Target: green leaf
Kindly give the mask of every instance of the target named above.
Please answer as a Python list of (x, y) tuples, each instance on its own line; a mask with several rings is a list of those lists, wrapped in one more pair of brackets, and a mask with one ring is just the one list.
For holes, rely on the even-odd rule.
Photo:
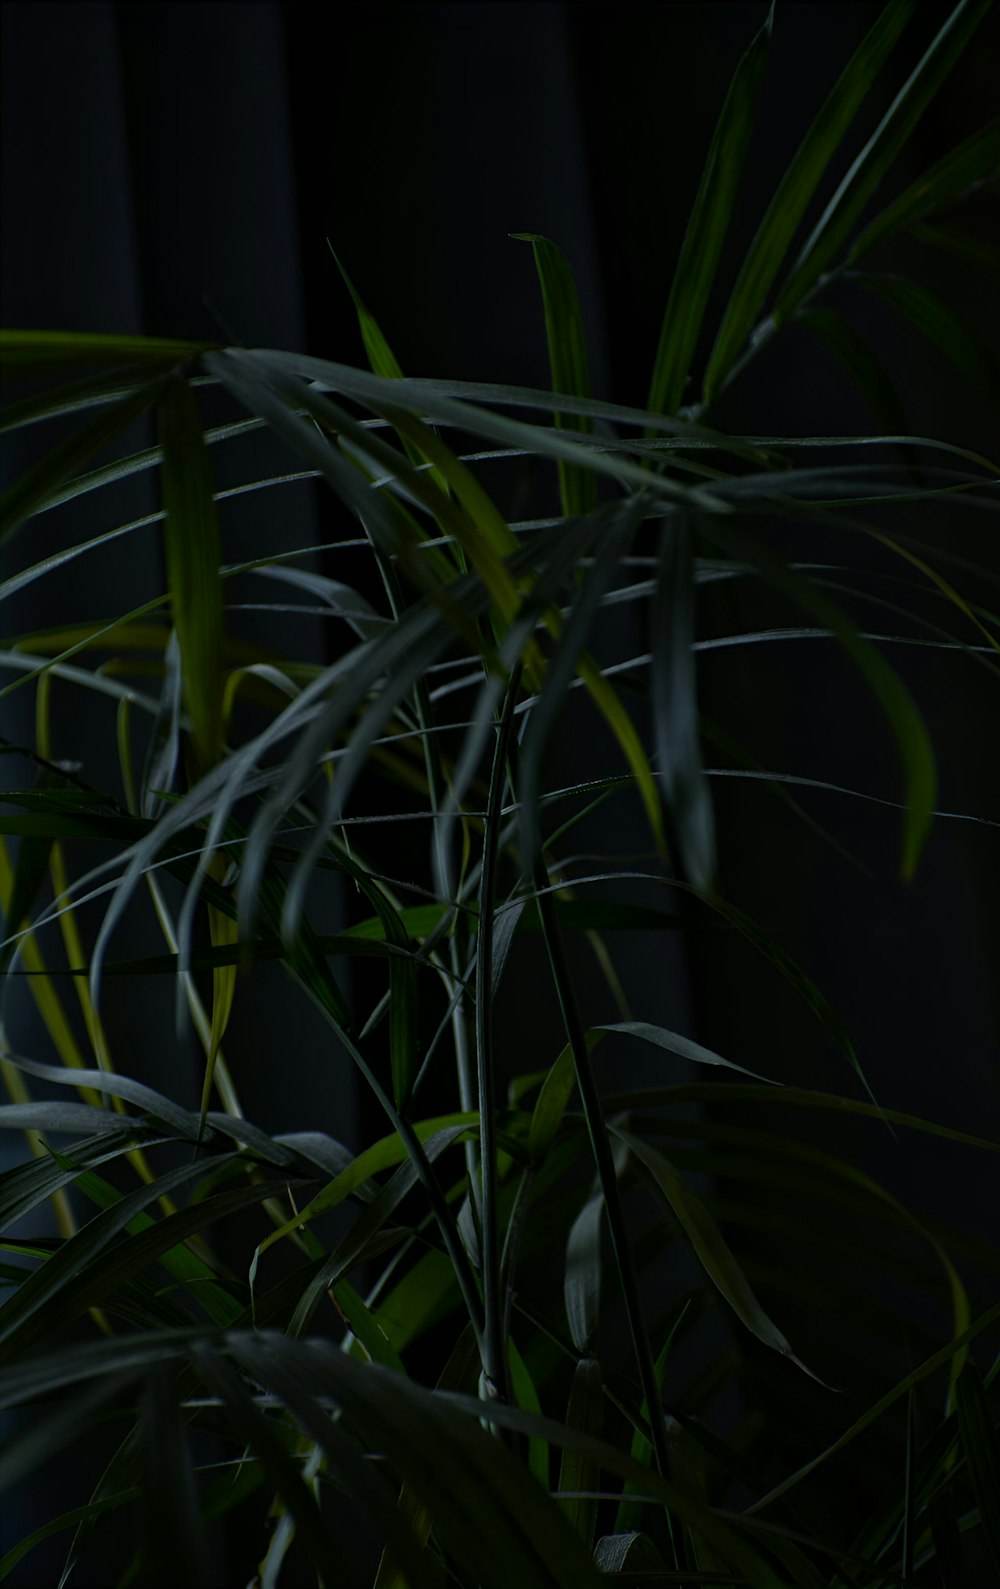
[(655, 412), (674, 416), (682, 402), (711, 288), (715, 277), (748, 146), (771, 35), (774, 9), (773, 2), (764, 24), (739, 63), (717, 123), (675, 271), (655, 359), (647, 406)]
[(851, 58), (796, 151), (779, 184), (747, 254), (718, 331), (705, 376), (703, 400), (706, 405), (714, 400), (745, 346), (759, 312), (785, 258), (789, 245), (830, 161), (851, 127), (876, 75), (913, 12), (913, 0), (890, 0)]
[(657, 580), (651, 614), (652, 706), (659, 773), (662, 777), (677, 863), (685, 879), (701, 890), (711, 888), (716, 866), (713, 801), (703, 771), (700, 749), (694, 643), (694, 572), (690, 526), (686, 515), (679, 509), (666, 517), (660, 542)]
[(816, 1378), (794, 1354), (788, 1342), (758, 1303), (740, 1267), (701, 1200), (662, 1154), (644, 1142), (617, 1127), (612, 1127), (616, 1134), (648, 1172), (667, 1201), (703, 1267), (743, 1324), (764, 1344), (794, 1363), (811, 1377)]
[[(537, 233), (511, 233), (511, 238), (531, 242), (541, 289), (553, 393), (585, 398), (591, 395), (589, 365), (583, 319), (574, 274), (565, 254), (554, 242)], [(596, 507), (598, 499), (596, 478), (591, 474), (574, 469), (561, 460), (558, 464), (562, 510), (566, 516), (585, 515)], [(553, 416), (556, 426), (588, 433), (592, 431), (592, 423), (586, 415), (569, 415), (558, 412)]]
[(111, 366), (114, 375), (114, 367), (127, 363), (154, 367), (169, 366), (185, 362), (212, 348), (215, 344), (178, 341), (137, 336), (51, 331), (3, 330), (0, 334), (0, 367), (7, 378), (80, 366)]
[(960, 0), (896, 97), (880, 124), (852, 164), (803, 247), (779, 294), (773, 313), (775, 322), (784, 322), (818, 281), (837, 253), (844, 248), (862, 212), (989, 9), (992, 0)]
[[(533, 1158), (542, 1158), (555, 1137), (576, 1086), (576, 1075), (571, 1047), (566, 1045), (547, 1072), (532, 1113), (528, 1142), (529, 1152)], [(600, 1039), (600, 1033), (594, 1032), (587, 1035), (588, 1050), (593, 1051)]]
[(958, 1376), (955, 1387), (958, 1419), (962, 1445), (966, 1457), (972, 1489), (979, 1512), (979, 1519), (988, 1551), (996, 1572), (1000, 1575), (1000, 1441), (998, 1437), (996, 1420), (991, 1409), (982, 1376), (971, 1356)]
[(601, 1024), (593, 1029), (598, 1032), (621, 1032), (652, 1044), (682, 1057), (691, 1062), (714, 1066), (721, 1066), (766, 1083), (769, 1079), (756, 1074), (688, 1038), (653, 1024), (635, 1021), (628, 1021), (610, 1024)]
[[(996, 176), (1000, 167), (1000, 117), (996, 117), (979, 129), (926, 171), (870, 223), (851, 246), (848, 257), (852, 264), (887, 238), (907, 229), (932, 241), (936, 234), (932, 228), (918, 228), (916, 222), (953, 203), (983, 179)], [(988, 250), (989, 245), (971, 240), (978, 247)]]
[(164, 541), (172, 614), (180, 647), (184, 699), (191, 721), (192, 744), (199, 772), (205, 772), (217, 763), (222, 747), (222, 587), (220, 573), (222, 554), (210, 463), (197, 402), (188, 382), (178, 376), (169, 383), (160, 411), (160, 437), (163, 454), (162, 496), (165, 513)]
[(664, 1582), (664, 1564), (650, 1537), (642, 1532), (629, 1532), (603, 1536), (598, 1542), (594, 1554), (594, 1560), (602, 1574), (615, 1576), (639, 1574), (641, 1580), (655, 1583), (658, 1579)]

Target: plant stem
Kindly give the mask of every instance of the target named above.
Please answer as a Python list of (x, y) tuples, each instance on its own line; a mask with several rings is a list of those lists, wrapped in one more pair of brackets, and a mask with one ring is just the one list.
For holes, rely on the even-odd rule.
[(492, 986), (494, 931), (494, 900), (499, 834), (508, 754), (521, 671), (519, 663), (512, 671), (497, 732), (486, 811), (481, 879), (477, 950), (475, 1022), (478, 1101), (480, 1121), (481, 1249), (484, 1309), (483, 1364), (489, 1393), (505, 1401), (511, 1399), (500, 1267), (497, 1210), (497, 1153), (495, 1107), (495, 1073), (492, 1024)]
[(603, 1117), (601, 1104), (555, 910), (548, 871), (541, 851), (534, 861), (534, 877), (539, 915), (566, 1034), (573, 1057), (578, 1088), (603, 1195), (614, 1257), (622, 1290), (644, 1398), (649, 1412), (650, 1436), (657, 1468), (662, 1477), (668, 1477), (668, 1453), (653, 1355), (643, 1315), (637, 1275), (629, 1243), (613, 1155)]

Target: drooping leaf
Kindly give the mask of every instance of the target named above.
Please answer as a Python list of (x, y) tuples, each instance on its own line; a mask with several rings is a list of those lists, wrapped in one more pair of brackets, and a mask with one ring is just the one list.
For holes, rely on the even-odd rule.
[(741, 1269), (701, 1200), (662, 1154), (645, 1142), (618, 1128), (613, 1128), (620, 1139), (648, 1172), (667, 1201), (702, 1265), (740, 1320), (758, 1339), (815, 1378), (794, 1354), (788, 1342), (759, 1305)]

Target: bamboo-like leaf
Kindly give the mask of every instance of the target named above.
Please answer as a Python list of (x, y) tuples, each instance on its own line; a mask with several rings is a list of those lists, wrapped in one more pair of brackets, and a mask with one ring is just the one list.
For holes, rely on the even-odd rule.
[(119, 366), (131, 363), (137, 366), (167, 367), (183, 363), (210, 349), (214, 344), (143, 337), (41, 330), (1, 330), (0, 335), (0, 368), (8, 378), (75, 367), (110, 367), (110, 379), (114, 378)]
[(784, 259), (797, 228), (828, 165), (849, 130), (879, 70), (911, 16), (914, 0), (890, 0), (851, 58), (796, 151), (779, 184), (747, 254), (718, 331), (705, 376), (703, 401), (711, 405), (740, 355)]
[(788, 1342), (759, 1305), (741, 1269), (701, 1200), (678, 1174), (666, 1158), (646, 1143), (617, 1127), (612, 1127), (615, 1133), (647, 1171), (667, 1201), (703, 1267), (743, 1324), (763, 1343), (816, 1378), (795, 1355)]
[[(510, 233), (513, 238), (531, 243), (541, 290), (553, 393), (587, 398), (591, 396), (588, 354), (582, 313), (572, 267), (562, 250), (551, 240), (537, 233)], [(596, 507), (598, 499), (595, 476), (576, 470), (561, 461), (559, 465), (560, 493), (563, 513), (568, 516), (585, 515)], [(557, 426), (589, 433), (593, 427), (587, 416), (557, 413), (553, 419)]]
[(197, 401), (188, 383), (178, 377), (169, 383), (161, 408), (161, 443), (163, 454), (162, 495), (165, 512), (164, 541), (173, 620), (179, 640), (184, 699), (191, 721), (192, 744), (198, 772), (207, 772), (217, 761), (222, 747), (221, 680), (222, 625), (221, 546), (209, 461)]
[(765, 22), (740, 61), (720, 113), (675, 270), (655, 359), (647, 406), (655, 412), (674, 416), (681, 404), (734, 203), (752, 128), (771, 35), (774, 7), (772, 3)]
[(702, 768), (698, 722), (694, 642), (694, 575), (690, 525), (685, 515), (678, 511), (666, 518), (660, 543), (658, 576), (651, 614), (652, 680), (652, 709), (659, 772), (662, 776), (671, 836), (681, 874), (698, 889), (707, 890), (712, 886), (716, 863), (712, 798)]
[(599, 1032), (620, 1032), (639, 1039), (676, 1054), (690, 1062), (727, 1068), (766, 1083), (768, 1080), (682, 1035), (650, 1023), (634, 1021), (627, 1021), (600, 1025), (594, 1029)]
[(844, 248), (865, 207), (990, 8), (990, 0), (959, 0), (879, 125), (852, 164), (803, 247), (780, 292), (773, 313), (777, 322), (784, 322), (806, 296), (840, 250)]
[(922, 219), (953, 203), (983, 179), (996, 176), (1000, 167), (1000, 117), (995, 117), (927, 170), (869, 224), (851, 246), (848, 257), (853, 265), (873, 248), (903, 230), (913, 230)]
[(318, 1384), (334, 1394), (347, 1415), (373, 1449), (380, 1451), (430, 1511), (442, 1536), (472, 1580), (489, 1589), (508, 1589), (511, 1583), (537, 1584), (540, 1589), (590, 1589), (598, 1583), (587, 1553), (557, 1507), (503, 1445), (484, 1432), (476, 1420), (455, 1414), (449, 1397), (435, 1395), (374, 1367), (364, 1368), (321, 1342), (291, 1343), (271, 1335), (266, 1350), (281, 1358), (298, 1349)]

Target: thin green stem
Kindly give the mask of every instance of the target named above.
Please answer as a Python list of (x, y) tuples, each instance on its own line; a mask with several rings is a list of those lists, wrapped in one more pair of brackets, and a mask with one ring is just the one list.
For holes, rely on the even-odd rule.
[(500, 825), (508, 755), (521, 671), (519, 663), (512, 671), (498, 728), (491, 772), (485, 820), (477, 945), (475, 1022), (478, 1101), (480, 1122), (481, 1228), (482, 1277), (484, 1292), (484, 1369), (488, 1393), (505, 1401), (510, 1399), (509, 1369), (504, 1326), (503, 1290), (501, 1282), (497, 1206), (497, 1163), (495, 1073), (492, 1023), (492, 988), (494, 933), (494, 902)]
[(668, 1452), (652, 1349), (644, 1319), (636, 1270), (629, 1240), (611, 1146), (603, 1117), (601, 1104), (557, 918), (549, 875), (542, 853), (534, 861), (534, 876), (540, 920), (566, 1034), (573, 1057), (577, 1083), (603, 1195), (614, 1257), (625, 1304), (643, 1394), (649, 1413), (649, 1424), (656, 1465), (661, 1476), (668, 1476)]

